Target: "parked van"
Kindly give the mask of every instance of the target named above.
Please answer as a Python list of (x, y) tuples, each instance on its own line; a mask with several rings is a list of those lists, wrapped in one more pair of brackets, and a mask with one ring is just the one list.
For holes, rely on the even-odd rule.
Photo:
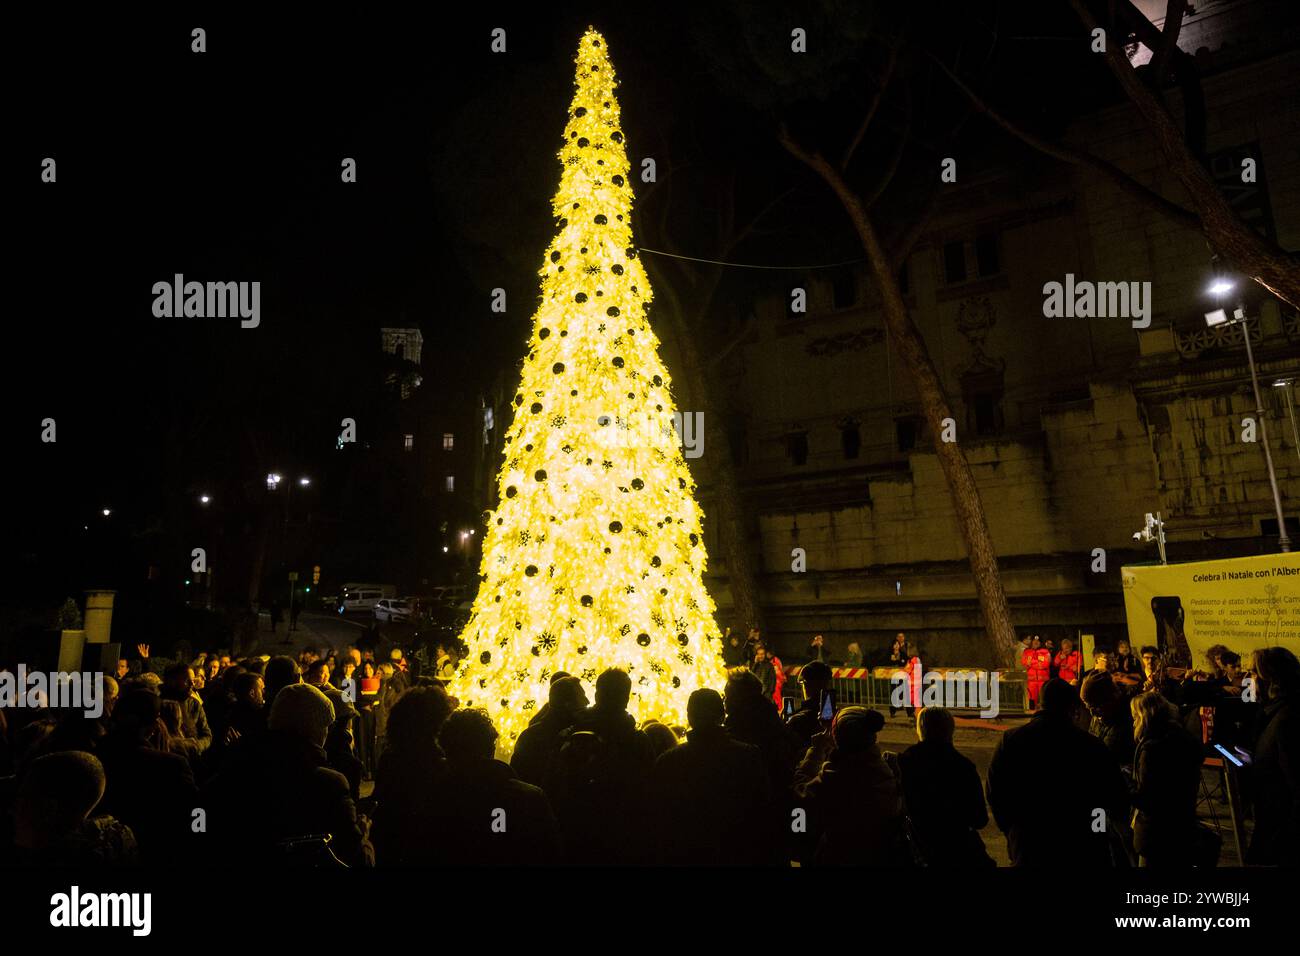
[(396, 596), (396, 587), (392, 585), (365, 585), (349, 584), (344, 586), (339, 595), (337, 607), (338, 613), (343, 614), (350, 612), (363, 612), (372, 611), (381, 600)]
[(348, 592), (358, 590), (376, 590), (380, 591), (383, 597), (397, 597), (397, 589), (395, 585), (378, 583), (362, 582), (348, 582), (341, 585), (340, 590), (340, 598), (347, 594)]

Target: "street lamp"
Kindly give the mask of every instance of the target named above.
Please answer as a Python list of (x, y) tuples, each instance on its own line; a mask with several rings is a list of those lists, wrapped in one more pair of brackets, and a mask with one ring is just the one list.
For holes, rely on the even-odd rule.
[[(1244, 301), (1238, 295), (1232, 318), (1228, 317), (1224, 307), (1205, 313), (1205, 320), (1210, 327), (1225, 323), (1241, 323), (1246, 350), (1256, 408), (1256, 415), (1278, 522), (1280, 552), (1286, 553), (1291, 550), (1274, 467), (1268, 440), (1264, 411), (1250, 339), (1250, 334)], [(1219, 261), (1215, 256), (1214, 265), (1216, 273), (1206, 292), (1220, 301), (1237, 287), (1237, 283), (1219, 271)]]
[(1291, 389), (1294, 383), (1294, 379), (1281, 379), (1273, 383), (1274, 387), (1283, 389), (1283, 394), (1293, 432), (1293, 448), (1300, 458), (1300, 430), (1297, 426), (1297, 421), (1294, 407), (1291, 396)]
[(309, 486), (311, 483), (311, 479), (307, 477), (301, 477), (299, 480), (299, 486)]
[(281, 475), (277, 473), (268, 473), (266, 480), (268, 490), (275, 490), (279, 485), (282, 479)]
[(103, 508), (101, 513), (105, 517), (109, 517), (111, 514), (111, 510), (107, 508)]
[(210, 504), (210, 496), (204, 494), (199, 496), (199, 502), (204, 505)]

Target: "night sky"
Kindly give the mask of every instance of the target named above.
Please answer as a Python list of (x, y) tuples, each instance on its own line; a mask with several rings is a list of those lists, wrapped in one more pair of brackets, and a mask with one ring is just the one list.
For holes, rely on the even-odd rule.
[[(267, 469), (315, 469), (331, 452), (342, 416), (363, 417), (378, 372), (379, 326), (419, 324), (425, 334), (425, 381), (442, 389), (475, 390), (522, 359), (541, 254), (554, 229), (548, 207), (560, 173), (555, 155), (572, 91), (574, 49), (588, 23), (605, 32), (617, 70), (629, 153), (684, 170), (664, 218), (678, 246), (707, 257), (714, 250), (719, 182), (734, 177), (739, 215), (790, 189), (766, 231), (737, 250), (754, 262), (836, 261), (862, 254), (836, 205), (776, 144), (780, 117), (837, 151), (867, 95), (860, 78), (880, 52), (873, 5), (816, 3), (787, 14), (747, 12), (747, 4), (622, 7), (588, 4), (407, 19), (312, 14), (289, 20), (210, 13), (82, 17), (25, 14), (10, 33), (31, 67), (13, 91), (16, 134), (6, 158), (13, 246), (3, 395), (16, 433), (6, 564), (18, 587), (78, 589), (78, 532), (107, 506), (128, 536), (167, 524), (200, 488), (220, 487), (226, 500), (253, 499)], [(1077, 32), (1077, 25), (1032, 3), (957, 4), (960, 15), (936, 23), (912, 9), (913, 29), (929, 30), (934, 48), (985, 66), (986, 87), (1013, 113), (1049, 128), (1080, 95), (1062, 67), (1061, 42), (1007, 38)], [(198, 281), (262, 281), (262, 326), (246, 331), (233, 319), (154, 319), (151, 286), (177, 273)], [(910, 86), (921, 122), (941, 130), (962, 117), (953, 93), (919, 68)], [(783, 73), (791, 23), (809, 28), (814, 53), (803, 72)], [(489, 311), (489, 292), (506, 287), (512, 307), (504, 316)], [(40, 162), (47, 155), (57, 160), (57, 184), (40, 183)], [(735, 278), (749, 295), (774, 277), (751, 273)], [(490, 31), (508, 30), (508, 55), (490, 53)], [(358, 161), (356, 185), (338, 179), (343, 156)], [(57, 444), (39, 443), (40, 421), (57, 420)], [(190, 29), (206, 28), (208, 52), (192, 54)], [(1055, 67), (1052, 84), (1025, 83), (1027, 71)], [(931, 156), (907, 155), (901, 172), (930, 167)], [(971, 149), (997, 136), (982, 128), (966, 139)], [(638, 216), (661, 215), (662, 191)]]

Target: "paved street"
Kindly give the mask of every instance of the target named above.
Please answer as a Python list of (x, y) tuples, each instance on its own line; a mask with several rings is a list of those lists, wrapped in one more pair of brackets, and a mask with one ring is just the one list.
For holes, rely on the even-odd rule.
[(275, 654), (286, 654), (296, 658), (301, 650), (309, 646), (318, 648), (324, 644), (339, 650), (365, 636), (372, 619), (368, 616), (341, 617), (334, 614), (304, 613), (299, 617), (297, 630), (289, 633), (287, 620), (282, 622), (275, 633), (271, 632), (269, 612), (259, 613), (258, 647), (248, 653)]

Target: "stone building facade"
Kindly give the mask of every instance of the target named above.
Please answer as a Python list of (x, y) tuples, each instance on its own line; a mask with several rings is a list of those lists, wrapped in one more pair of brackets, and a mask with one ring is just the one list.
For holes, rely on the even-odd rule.
[[(1056, 638), (1092, 633), (1101, 644), (1125, 635), (1119, 566), (1156, 559), (1154, 550), (1132, 540), (1147, 511), (1163, 514), (1172, 562), (1277, 550), (1277, 523), (1260, 444), (1243, 440), (1243, 421), (1255, 409), (1240, 325), (1206, 328), (1211, 261), (1204, 236), (1168, 220), (1088, 170), (1055, 163), (1010, 140), (1000, 160), (967, 162), (904, 268), (904, 292), (948, 392), (959, 439), (977, 479), (1018, 629)], [(726, 410), (744, 496), (756, 521), (769, 635), (795, 660), (813, 633), (824, 633), (836, 658), (855, 640), (870, 654), (900, 629), (919, 639), (927, 659), (940, 664), (991, 664), (963, 545), (945, 483), (911, 386), (885, 334), (877, 297), (863, 268), (814, 271), (791, 282), (808, 293), (807, 314), (789, 314), (786, 296), (757, 301), (754, 332), (725, 365)], [(1210, 164), (1246, 218), (1286, 248), (1300, 248), (1300, 54), (1267, 52), (1251, 61), (1237, 48), (1205, 75)], [(1292, 537), (1300, 540), (1300, 457), (1283, 392), (1300, 404), (1300, 318), (1253, 284), (1241, 281), (1281, 493)], [(1133, 108), (1125, 102), (1072, 123), (1066, 137), (1184, 205), (1188, 203)], [(1138, 330), (1128, 318), (1046, 318), (1044, 283), (1066, 281), (1067, 274), (1082, 282), (1150, 282), (1150, 325)], [(714, 590), (723, 621), (729, 623), (725, 565), (715, 537), (709, 543)], [(1258, 182), (1240, 182), (1241, 159), (1257, 160)], [(1213, 31), (1200, 28), (1188, 33), (1215, 56)], [(791, 571), (794, 548), (806, 550), (807, 571)], [(1098, 547), (1106, 552), (1105, 573), (1092, 571)], [(1219, 4), (1198, 4), (1208, 17)]]

